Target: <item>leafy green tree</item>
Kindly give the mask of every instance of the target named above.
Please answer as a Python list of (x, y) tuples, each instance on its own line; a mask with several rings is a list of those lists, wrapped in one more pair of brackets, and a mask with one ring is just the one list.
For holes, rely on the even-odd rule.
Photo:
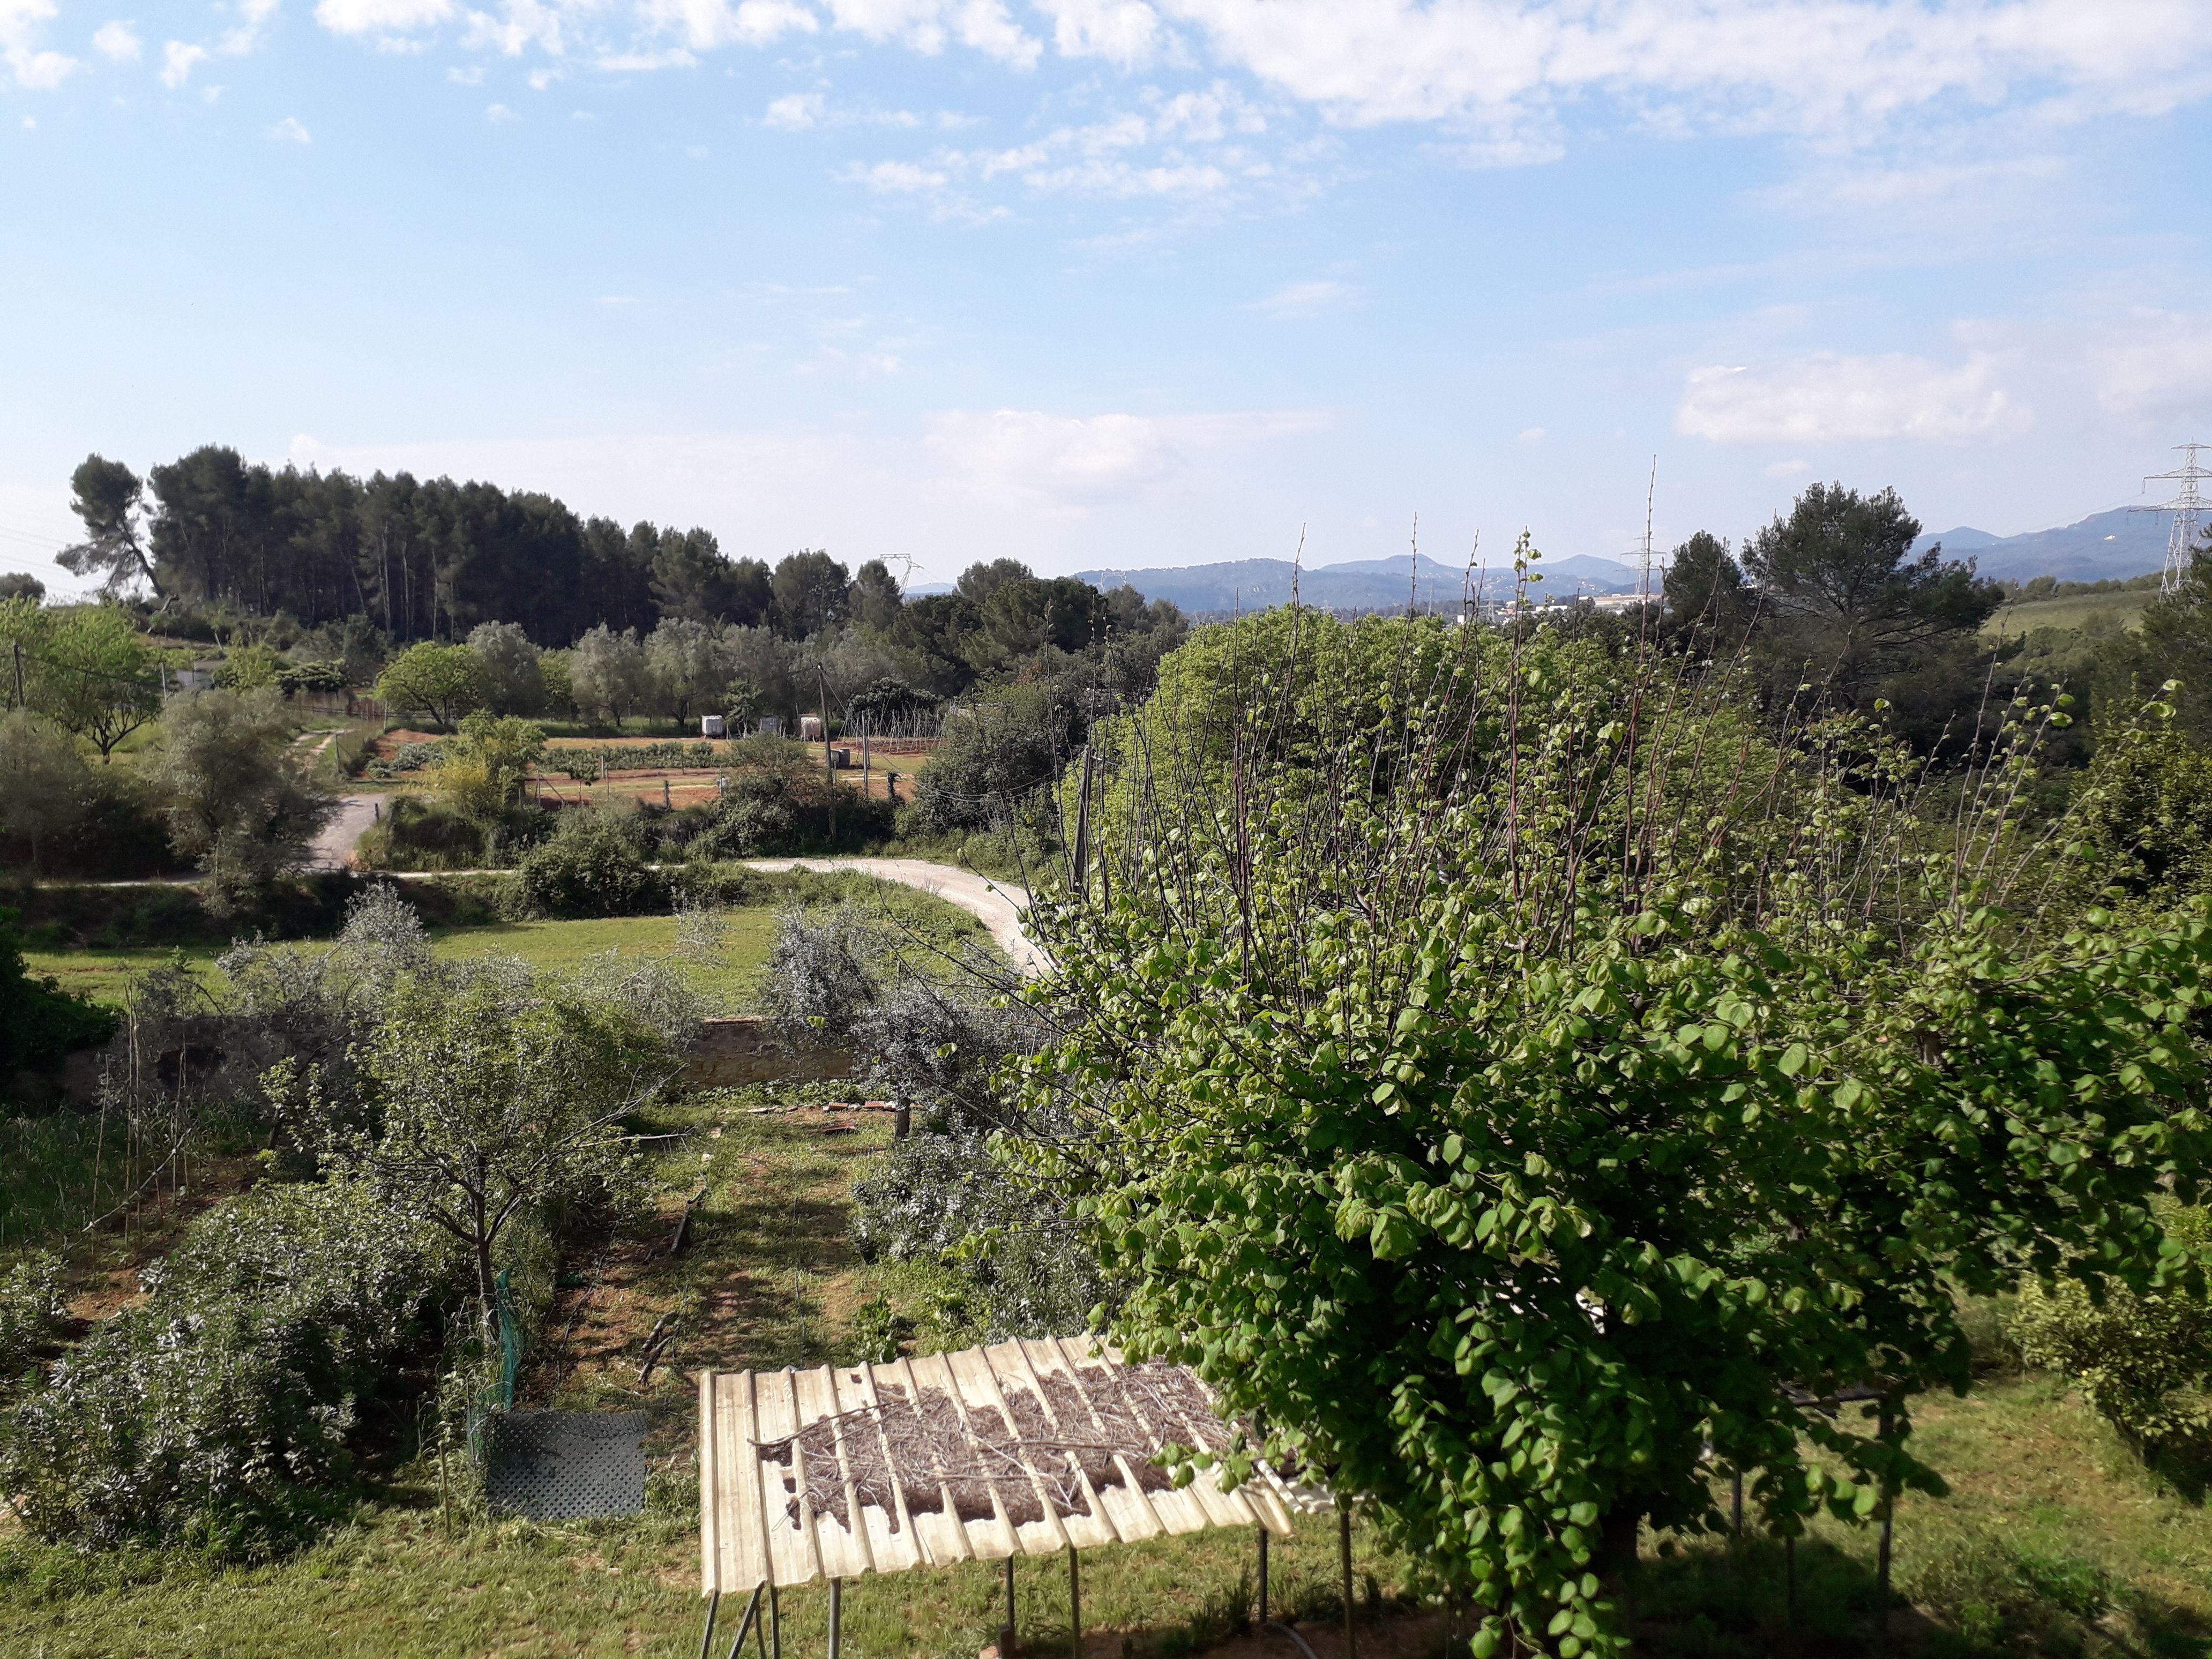
[(511, 623), (484, 623), (471, 631), (467, 647), (476, 660), (477, 684), (484, 706), (495, 715), (533, 715), (544, 711), (547, 691), (539, 651), (520, 626)]
[(850, 580), (847, 568), (820, 550), (804, 550), (783, 558), (775, 568), (773, 580), (777, 630), (789, 639), (805, 639), (842, 624), (848, 612)]
[(1939, 545), (1914, 559), (1910, 550), (1922, 527), (1891, 489), (1869, 496), (1839, 484), (1814, 484), (1800, 495), (1787, 518), (1778, 515), (1744, 546), (1741, 566), (1759, 587), (1765, 617), (1759, 648), (1773, 695), (1785, 702), (1796, 699), (1800, 684), (1826, 706), (1868, 711), (1887, 678), (1919, 665), (1946, 647), (1969, 639), (2004, 599), (1996, 583), (1977, 579), (1972, 561), (1944, 560)]
[(866, 560), (859, 568), (854, 580), (851, 602), (852, 619), (859, 627), (878, 631), (892, 624), (903, 602), (902, 589), (883, 560)]
[(495, 1304), (494, 1253), (502, 1232), (527, 1208), (587, 1194), (593, 1188), (620, 1182), (635, 1156), (621, 1134), (621, 1121), (657, 1092), (675, 1070), (661, 1038), (641, 1023), (615, 1012), (610, 1004), (541, 991), (522, 993), (482, 977), (456, 989), (436, 981), (407, 981), (393, 993), (388, 1013), (361, 1060), (376, 1112), (366, 1130), (332, 1129), (327, 1145), (333, 1166), (369, 1184), (400, 1213), (445, 1231), (468, 1253), (484, 1309)]
[(714, 537), (702, 528), (679, 532), (672, 528), (654, 536), (650, 525), (641, 525), (634, 534), (651, 537), (655, 545), (650, 558), (653, 596), (663, 620), (672, 618), (718, 626), (727, 622), (749, 626), (766, 622), (775, 605), (772, 581), (767, 565), (755, 559), (732, 561), (721, 553)]
[(1727, 656), (1739, 647), (1753, 617), (1754, 599), (1726, 541), (1701, 530), (1673, 550), (1663, 577), (1662, 600), (1668, 635), (1682, 647), (1711, 656)]
[(1035, 580), (1034, 574), (1027, 564), (1008, 557), (974, 563), (963, 571), (955, 585), (959, 595), (979, 607), (987, 604), (996, 590), (1009, 584)]
[(283, 661), (273, 647), (261, 642), (231, 647), (216, 672), (215, 683), (220, 689), (234, 691), (248, 691), (278, 684)]
[(619, 725), (648, 693), (650, 680), (644, 649), (634, 629), (618, 633), (601, 624), (579, 637), (568, 659), (572, 692), (579, 710)]
[(44, 600), (46, 591), (46, 586), (40, 580), (27, 573), (15, 572), (0, 574), (0, 603), (20, 599), (27, 599), (34, 605)]
[(157, 714), (161, 708), (161, 659), (126, 613), (112, 605), (80, 606), (58, 612), (40, 643), (32, 706), (94, 744), (106, 763), (118, 744)]
[(510, 715), (497, 717), (478, 709), (462, 718), (457, 735), (441, 746), (432, 779), (433, 786), (461, 815), (480, 823), (495, 819), (521, 798), (531, 772), (545, 752), (545, 733), (540, 726)]
[(483, 702), (483, 674), (477, 655), (466, 645), (439, 645), (426, 641), (410, 647), (385, 669), (376, 683), (377, 696), (394, 712), (427, 714), (434, 724), (449, 728)]
[(99, 575), (104, 592), (114, 595), (140, 579), (145, 580), (157, 598), (168, 598), (140, 537), (139, 517), (144, 483), (126, 465), (92, 454), (72, 474), (72, 507), (84, 526), (85, 540), (58, 553), (56, 562), (76, 575)]
[(540, 682), (544, 689), (544, 707), (546, 713), (556, 718), (573, 718), (577, 712), (572, 673), (572, 655), (568, 651), (550, 650), (539, 653), (538, 664)]
[(717, 626), (671, 617), (659, 623), (644, 645), (647, 665), (655, 696), (661, 708), (680, 725), (688, 720), (693, 709), (707, 706), (729, 683), (732, 665)]
[(181, 855), (194, 860), (222, 889), (234, 890), (262, 883), (305, 858), (308, 842), (334, 809), (334, 802), (314, 787), (289, 752), (291, 735), (280, 696), (272, 687), (246, 694), (216, 690), (173, 697), (162, 715), (160, 752), (149, 769), (149, 780), (164, 795), (173, 843)]
[(91, 779), (74, 742), (49, 722), (25, 709), (15, 709), (0, 720), (0, 836), (28, 842), (31, 873), (34, 878), (41, 872), (41, 845), (69, 833), (84, 815)]
[[(1937, 823), (1919, 823), (1895, 788), (1916, 769), (1848, 720), (1801, 753), (1765, 744), (1719, 688), (1686, 686), (1549, 632), (1468, 630), (1427, 678), (1376, 727), (1316, 702), (1297, 740), (1288, 653), (1244, 652), (1217, 678), (1220, 726), (1146, 746), (1143, 814), (1098, 816), (1097, 859), (1079, 888), (1036, 907), (1057, 969), (1030, 994), (1065, 1036), (1015, 1071), (1033, 1130), (1006, 1145), (1080, 1199), (1119, 1307), (1110, 1329), (1127, 1352), (1192, 1364), (1275, 1455), (1364, 1500), (1454, 1588), (1491, 1610), (1475, 1651), (1499, 1652), (1508, 1628), (1563, 1656), (1626, 1650), (1617, 1595), (1632, 1568), (1638, 1528), (1717, 1528), (1705, 1458), (1741, 1470), (1774, 1529), (1794, 1534), (1818, 1510), (1865, 1520), (1905, 1488), (1942, 1489), (1910, 1444), (1913, 1395), (1969, 1380), (1955, 1294), (2087, 1270), (2142, 1288), (2180, 1268), (2153, 1214), (2165, 1182), (2188, 1198), (2212, 1149), (2203, 1038), (2212, 932), (2201, 909), (2136, 926), (2006, 913), (2006, 877), (2028, 854), (2003, 817), (2026, 757), (2015, 750)], [(1850, 1388), (1878, 1392), (1885, 1409), (1831, 1419), (1815, 1403)]]

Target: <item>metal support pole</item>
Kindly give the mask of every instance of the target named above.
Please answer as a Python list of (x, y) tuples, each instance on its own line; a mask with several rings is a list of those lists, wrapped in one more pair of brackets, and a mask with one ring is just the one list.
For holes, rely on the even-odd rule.
[(1339, 1516), (1340, 1549), (1343, 1583), (1345, 1632), (1347, 1659), (1356, 1659), (1356, 1639), (1354, 1626), (1354, 1607), (1350, 1501), (1347, 1496), (1340, 1495), (1337, 1499)]
[(1269, 1552), (1270, 1543), (1268, 1529), (1263, 1522), (1258, 1527), (1258, 1579), (1257, 1626), (1263, 1631), (1269, 1621), (1268, 1594), (1269, 1589)]
[(828, 1659), (839, 1659), (842, 1637), (842, 1578), (831, 1578), (830, 1588)]
[(1072, 1543), (1067, 1549), (1070, 1589), (1072, 1646), (1073, 1659), (1081, 1659), (1082, 1647), (1080, 1607), (1079, 1568), (1078, 1552)]
[(700, 1659), (708, 1659), (719, 1608), (720, 1591), (719, 1588), (711, 1593), (708, 1606), (706, 1622), (700, 1649)]
[(769, 1587), (769, 1621), (772, 1635), (772, 1649), (773, 1659), (781, 1659), (780, 1609), (777, 1588), (772, 1582)]
[(1015, 1588), (1015, 1559), (1010, 1555), (1006, 1559), (1004, 1571), (1005, 1604), (1005, 1619), (1000, 1642), (1000, 1659), (1012, 1659), (1016, 1649)]
[(736, 1659), (756, 1621), (762, 1597), (763, 1587), (757, 1585), (749, 1601), (738, 1630), (727, 1655), (727, 1659)]

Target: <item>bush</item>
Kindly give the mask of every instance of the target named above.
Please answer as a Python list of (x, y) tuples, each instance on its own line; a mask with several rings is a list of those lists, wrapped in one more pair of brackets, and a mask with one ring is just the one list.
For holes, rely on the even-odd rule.
[(647, 866), (634, 840), (621, 823), (607, 815), (580, 811), (562, 814), (554, 835), (526, 854), (519, 866), (524, 901), (532, 910), (554, 916), (587, 917), (627, 915), (658, 907), (664, 900), (663, 884)]
[(343, 1184), (259, 1188), (202, 1216), (168, 1261), (147, 1275), (147, 1299), (120, 1312), (53, 1369), (45, 1387), (19, 1405), (0, 1444), (0, 1475), (27, 1527), (41, 1539), (94, 1544), (199, 1537), (222, 1549), (252, 1552), (295, 1530), (319, 1501), (314, 1489), (345, 1474), (358, 1401), (416, 1336), (417, 1315), (453, 1266), (453, 1250), (434, 1236), (398, 1222), (362, 1189)]
[(1068, 1334), (1088, 1328), (1092, 1310), (1109, 1295), (1095, 1259), (1079, 1240), (1073, 1219), (1049, 1188), (1024, 1180), (991, 1153), (988, 1136), (973, 1128), (916, 1134), (896, 1145), (878, 1174), (855, 1188), (857, 1241), (867, 1258), (940, 1262), (966, 1279), (982, 1310), (981, 1334), (988, 1339)]
[[(2212, 1414), (2187, 1392), (2212, 1382), (2212, 1304), (2203, 1291), (2177, 1285), (2162, 1293), (2137, 1295), (2119, 1285), (2106, 1285), (2099, 1299), (2078, 1279), (2046, 1287), (2030, 1280), (2023, 1285), (2008, 1329), (2027, 1363), (2064, 1373), (2078, 1385), (2086, 1402), (2139, 1454), (2154, 1460), (2190, 1459), (2212, 1449)], [(2212, 1243), (2212, 1210), (2175, 1207), (2165, 1219), (2167, 1237), (2184, 1252), (2201, 1255)]]
[(0, 1389), (3, 1389), (22, 1375), (59, 1334), (65, 1310), (61, 1288), (61, 1261), (51, 1253), (41, 1252), (16, 1263), (0, 1281)]

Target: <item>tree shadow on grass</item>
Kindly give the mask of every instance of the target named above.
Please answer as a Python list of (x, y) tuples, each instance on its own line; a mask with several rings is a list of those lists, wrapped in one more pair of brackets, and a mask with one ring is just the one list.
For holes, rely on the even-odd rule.
[[(1989, 1659), (2025, 1654), (2077, 1655), (2095, 1642), (2099, 1651), (2174, 1659), (2212, 1654), (2212, 1628), (2191, 1612), (2115, 1579), (2086, 1559), (2024, 1550), (1996, 1535), (1961, 1534), (1925, 1553), (1892, 1586), (1887, 1651), (1938, 1659)], [(1880, 1589), (1872, 1565), (1822, 1539), (1802, 1539), (1796, 1552), (1794, 1597), (1783, 1542), (1762, 1537), (1681, 1545), (1642, 1569), (1638, 1581), (1638, 1653), (1686, 1659), (1853, 1659), (1880, 1651), (1874, 1630)]]

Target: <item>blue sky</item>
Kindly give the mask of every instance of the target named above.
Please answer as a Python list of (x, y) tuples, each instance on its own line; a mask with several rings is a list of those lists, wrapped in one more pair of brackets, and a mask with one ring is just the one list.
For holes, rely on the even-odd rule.
[(1655, 535), (1747, 534), (1814, 476), (1899, 489), (1930, 528), (2039, 529), (2130, 500), (2177, 441), (2212, 435), (2212, 279), (2204, 213), (2212, 143), (2212, 5), (2192, 0), (1996, 0), (1954, 4), (1746, 0), (189, 0), (163, 6), (0, 0), (0, 568), (40, 570), (70, 530), (66, 476), (93, 449), (143, 467), (212, 441), (267, 461), (472, 476), (558, 494), (582, 512), (708, 526), (733, 555), (908, 556), (923, 580), (1008, 554), (1046, 572), (1291, 554), (1321, 563), (1404, 551), (1504, 554), (1524, 526), (1548, 553), (1632, 556), (1656, 457)]

